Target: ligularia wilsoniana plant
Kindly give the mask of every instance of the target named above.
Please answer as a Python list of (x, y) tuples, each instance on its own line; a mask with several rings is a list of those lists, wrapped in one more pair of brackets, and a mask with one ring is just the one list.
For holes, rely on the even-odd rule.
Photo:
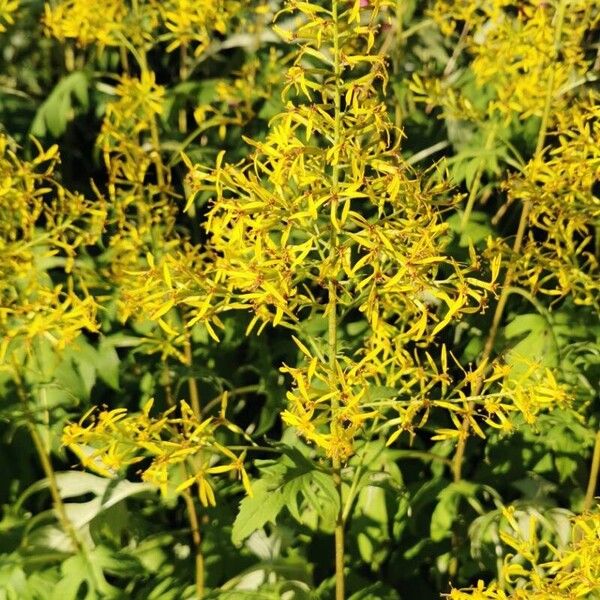
[[(430, 410), (447, 409), (457, 429), (439, 429), (436, 439), (459, 439), (471, 430), (484, 437), (478, 418), (484, 417), (489, 425), (510, 430), (508, 413), (519, 409), (531, 420), (541, 407), (566, 401), (566, 396), (549, 372), (538, 374), (534, 364), (521, 379), (509, 378), (510, 370), (496, 364), (491, 374), (485, 361), (475, 373), (464, 372), (464, 381), (454, 382), (448, 373), (448, 353), (443, 345), (428, 351), (442, 329), (465, 313), (483, 309), (498, 277), (499, 259), (491, 261), (488, 280), (477, 273), (481, 266), (474, 254), (470, 265), (460, 265), (443, 253), (448, 231), (441, 214), (451, 204), (445, 183), (436, 183), (431, 173), (416, 174), (400, 156), (402, 134), (391, 123), (378, 94), (387, 84), (385, 57), (376, 52), (376, 44), (389, 2), (339, 2), (334, 0), (327, 6), (291, 1), (283, 12), (297, 13), (299, 26), (294, 30), (276, 28), (282, 38), (296, 46), (295, 57), (287, 72), (283, 94), (284, 110), (273, 119), (266, 140), (247, 140), (253, 150), (248, 160), (238, 165), (228, 164), (221, 153), (214, 171), (196, 165), (189, 176), (193, 192), (212, 192), (213, 200), (206, 227), (214, 260), (211, 270), (222, 310), (246, 308), (252, 316), (247, 330), (280, 324), (291, 331), (302, 355), (300, 365), (282, 367), (293, 383), (282, 419), (331, 460), (333, 476), (340, 498), (336, 532), (336, 598), (343, 597), (344, 466), (353, 453), (355, 437), (363, 434), (368, 424), (380, 432), (397, 426), (387, 443), (426, 424)], [(369, 326), (352, 345), (338, 345), (339, 330), (363, 313)], [(307, 335), (301, 322), (320, 318), (326, 325), (321, 336)], [(383, 401), (377, 391), (383, 388), (396, 390)], [(477, 386), (477, 397), (469, 402), (469, 390)], [(460, 414), (468, 418), (468, 428), (460, 426)]]
[[(448, 330), (468, 315), (481, 314), (497, 297), (500, 274), (508, 266), (499, 243), (489, 240), (484, 258), (470, 245), (465, 260), (454, 259), (449, 248), (453, 236), (446, 215), (458, 209), (461, 201), (442, 166), (418, 172), (402, 156), (404, 132), (390, 120), (384, 98), (389, 82), (385, 55), (380, 48), (393, 3), (386, 0), (333, 0), (318, 4), (290, 0), (276, 18), (275, 30), (291, 53), (283, 85), (282, 110), (272, 118), (265, 137), (246, 138), (247, 158), (235, 164), (223, 150), (212, 167), (185, 156), (188, 211), (194, 211), (196, 198), (209, 199), (201, 245), (177, 233), (176, 193), (159, 139), (159, 119), (164, 116), (166, 91), (149, 68), (147, 52), (153, 47), (152, 31), (162, 23), (170, 33), (163, 38), (167, 51), (192, 47), (199, 58), (208, 49), (211, 29), (222, 34), (240, 2), (214, 2), (204, 13), (188, 2), (173, 2), (167, 9), (155, 3), (113, 3), (110, 10), (146, 25), (132, 37), (140, 75), (122, 73), (106, 110), (98, 142), (108, 174), (107, 197), (110, 206), (107, 244), (112, 259), (103, 265), (102, 275), (119, 289), (116, 310), (123, 321), (156, 325), (144, 348), (192, 368), (191, 332), (199, 329), (218, 344), (229, 312), (247, 312), (247, 334), (267, 334), (276, 326), (289, 333), (298, 349), (296, 360), (278, 366), (289, 385), (280, 421), (303, 439), (315, 473), (330, 479), (334, 491), (336, 599), (345, 598), (344, 535), (356, 495), (362, 462), (373, 439), (392, 446), (404, 435), (410, 444), (418, 434), (456, 450), (455, 483), (460, 481), (464, 443), (471, 434), (485, 439), (488, 427), (509, 435), (518, 419), (533, 425), (540, 411), (569, 404), (568, 394), (552, 372), (525, 358), (516, 370), (487, 351), (475, 365), (463, 364), (448, 347)], [(199, 529), (189, 490), (194, 485), (203, 509), (216, 505), (215, 481), (218, 476), (238, 476), (249, 496), (253, 488), (245, 468), (246, 450), (233, 452), (219, 437), (226, 430), (254, 444), (250, 434), (229, 420), (227, 393), (221, 394), (219, 416), (202, 415), (196, 384), (190, 379), (190, 402), (174, 407), (169, 369), (165, 368), (168, 410), (152, 417), (150, 400), (137, 415), (120, 408), (93, 412), (64, 430), (63, 441), (89, 469), (109, 478), (136, 464), (143, 479), (159, 488), (165, 496), (184, 494), (195, 535)], [(120, 16), (111, 23), (79, 2), (66, 2), (46, 11), (46, 27), (56, 37), (104, 47), (123, 45)], [(543, 117), (547, 91), (529, 95), (511, 87), (507, 76), (488, 112)], [(215, 113), (214, 126), (236, 125), (252, 114), (252, 94), (243, 110), (236, 106), (237, 90), (220, 88), (223, 101), (233, 98), (230, 119), (201, 104), (194, 113), (200, 127), (205, 116)], [(448, 94), (454, 108), (477, 120), (486, 115), (464, 99)], [(512, 199), (526, 200), (532, 189), (516, 177), (505, 184)], [(561, 216), (562, 235), (544, 251), (572, 246), (571, 231)], [(531, 214), (547, 226), (553, 198), (547, 196)], [(567, 140), (574, 126), (585, 132), (591, 125), (582, 117), (572, 126), (557, 119), (557, 130)], [(477, 65), (479, 84), (489, 83), (489, 66), (480, 52)], [(544, 15), (530, 13), (524, 37), (546, 23)], [(416, 77), (413, 91), (431, 101), (432, 90)], [(518, 272), (540, 287), (546, 276), (524, 268)], [(548, 171), (538, 170), (528, 181), (549, 183)], [(564, 86), (569, 78), (561, 70), (556, 83)], [(588, 157), (593, 150), (586, 144), (577, 156)], [(259, 489), (276, 493), (261, 479)], [(501, 33), (496, 46), (506, 49)]]

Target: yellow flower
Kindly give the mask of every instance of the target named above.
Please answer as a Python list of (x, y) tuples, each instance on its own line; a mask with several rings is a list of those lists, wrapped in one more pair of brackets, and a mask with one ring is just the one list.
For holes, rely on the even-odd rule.
[(128, 10), (124, 0), (62, 0), (57, 3), (44, 3), (44, 24), (49, 35), (53, 36), (62, 41), (69, 38), (77, 40), (80, 45), (85, 46), (95, 43), (101, 47), (118, 45), (122, 43), (122, 37), (125, 33), (123, 21)]
[[(600, 590), (600, 513), (596, 512), (576, 516), (572, 520), (572, 540), (566, 547), (560, 549), (547, 544), (548, 548), (551, 552), (551, 558), (544, 562), (539, 562), (539, 543), (536, 531), (537, 523), (535, 517), (530, 517), (527, 537), (524, 536), (516, 519), (514, 509), (510, 507), (502, 511), (516, 535), (501, 534), (503, 541), (508, 544), (517, 552), (517, 556), (508, 555), (502, 576), (509, 582), (518, 577), (518, 585), (511, 591), (504, 591), (505, 586), (500, 587), (497, 583), (486, 584), (480, 580), (475, 587), (461, 590), (454, 589), (446, 596), (452, 600), (570, 600), (576, 598), (594, 598)], [(523, 559), (527, 560), (531, 566), (524, 566)]]
[[(196, 484), (201, 503), (205, 506), (214, 506), (217, 502), (210, 479), (213, 476), (233, 472), (237, 473), (247, 494), (252, 495), (251, 484), (244, 466), (245, 452), (237, 456), (225, 446), (218, 442), (215, 434), (221, 425), (231, 429), (223, 414), (218, 423), (212, 418), (201, 420), (184, 401), (180, 403), (178, 417), (174, 406), (157, 417), (149, 416), (154, 401), (148, 401), (140, 414), (132, 414), (121, 408), (94, 413), (90, 412), (77, 424), (68, 424), (64, 431), (63, 441), (76, 455), (84, 466), (104, 476), (112, 477), (128, 466), (142, 462), (146, 456), (151, 460), (141, 471), (142, 479), (158, 487), (163, 495), (167, 495), (172, 488), (177, 494)], [(174, 485), (182, 464), (190, 475), (177, 485)], [(94, 419), (87, 423), (92, 415)]]
[(20, 1), (18, 0), (0, 0), (0, 33), (6, 31), (8, 25), (12, 25), (14, 22), (14, 14), (19, 7)]

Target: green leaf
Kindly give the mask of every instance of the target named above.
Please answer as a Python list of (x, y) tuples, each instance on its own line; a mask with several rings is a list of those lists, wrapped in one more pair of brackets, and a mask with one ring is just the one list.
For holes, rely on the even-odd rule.
[(390, 587), (380, 582), (378, 582), (363, 589), (351, 595), (348, 600), (398, 600), (401, 598), (396, 591)]
[(544, 316), (534, 313), (516, 315), (504, 330), (504, 334), (507, 339), (516, 341), (506, 356), (506, 362), (512, 366), (512, 376), (517, 376), (527, 370), (531, 360), (537, 360), (542, 367), (556, 366), (556, 342), (549, 323)]
[(73, 555), (63, 562), (61, 566), (62, 577), (49, 593), (48, 600), (77, 600), (82, 597), (79, 589), (86, 589), (85, 600), (94, 600), (99, 597), (106, 598), (117, 597), (118, 590), (107, 582), (103, 573), (103, 568), (108, 567), (113, 559), (104, 547), (97, 547), (86, 554), (82, 553)]
[(86, 74), (81, 71), (76, 71), (61, 79), (48, 96), (46, 100), (39, 108), (30, 127), (30, 133), (35, 136), (42, 137), (49, 131), (55, 138), (63, 134), (66, 129), (68, 122), (72, 117), (72, 98), (75, 98), (86, 111), (89, 105), (88, 90), (89, 81)]
[(114, 345), (111, 338), (102, 338), (98, 347), (97, 354), (97, 367), (98, 376), (110, 387), (115, 390), (119, 390), (119, 369), (120, 361)]
[(564, 483), (568, 479), (573, 477), (578, 467), (578, 462), (571, 457), (564, 455), (555, 458), (555, 462), (556, 468), (559, 474), (559, 479), (560, 483)]
[(61, 571), (63, 575), (57, 584), (50, 591), (50, 600), (77, 600), (79, 590), (85, 582), (87, 566), (79, 555), (75, 555), (63, 562)]
[(371, 401), (394, 398), (398, 396), (399, 393), (397, 389), (392, 387), (376, 385), (368, 386), (367, 394), (367, 398)]
[(73, 361), (84, 384), (86, 393), (85, 397), (89, 398), (92, 389), (96, 381), (96, 376), (97, 354), (96, 350), (83, 336), (79, 336), (74, 344), (73, 349), (68, 353)]
[(369, 327), (369, 323), (365, 319), (361, 319), (361, 320), (348, 323), (346, 327), (347, 334), (353, 337), (361, 334), (365, 332)]
[(386, 546), (389, 540), (388, 527), (389, 517), (387, 509), (385, 489), (377, 486), (365, 486), (359, 493), (353, 519), (353, 525), (357, 530), (357, 539), (359, 551), (361, 558), (374, 569), (378, 568), (387, 555)]
[(153, 492), (154, 488), (151, 484), (139, 482), (132, 482), (125, 480), (111, 480), (84, 472), (74, 471), (70, 472), (58, 472), (56, 476), (59, 491), (62, 498), (74, 498), (88, 494), (93, 494), (94, 498), (85, 502), (65, 502), (65, 509), (69, 518), (76, 528), (81, 528), (89, 523), (100, 514), (109, 509), (128, 497), (145, 492)]
[(458, 481), (450, 484), (437, 495), (439, 501), (434, 510), (431, 519), (430, 532), (431, 538), (435, 543), (451, 535), (452, 525), (458, 516), (460, 499), (463, 497), (473, 497), (479, 488), (478, 484), (465, 481)]
[(280, 490), (273, 489), (273, 483), (267, 480), (262, 479), (252, 483), (253, 497), (247, 496), (242, 500), (238, 514), (234, 522), (231, 536), (233, 544), (238, 545), (252, 533), (270, 521), (275, 522), (276, 518), (284, 506), (284, 497)]
[(89, 97), (88, 90), (89, 82), (87, 76), (82, 72), (76, 72), (71, 75), (70, 84), (70, 91), (82, 107), (87, 110), (89, 106)]
[(459, 247), (468, 247), (470, 243), (475, 245), (484, 241), (492, 234), (493, 230), (490, 221), (489, 216), (482, 212), (477, 211), (473, 211), (470, 216), (469, 220), (463, 230), (462, 225), (462, 213), (457, 213), (448, 218), (447, 222), (451, 229), (459, 238)]

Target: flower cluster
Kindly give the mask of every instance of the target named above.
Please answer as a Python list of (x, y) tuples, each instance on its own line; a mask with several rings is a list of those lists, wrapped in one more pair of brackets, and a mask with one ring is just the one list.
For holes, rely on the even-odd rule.
[(558, 297), (571, 295), (577, 303), (598, 306), (600, 274), (597, 251), (593, 242), (593, 226), (600, 218), (600, 201), (594, 187), (600, 172), (600, 129), (597, 124), (600, 113), (597, 94), (592, 93), (556, 115), (557, 123), (552, 132), (558, 142), (541, 156), (529, 162), (521, 173), (505, 181), (509, 204), (517, 200), (532, 204), (529, 214), (530, 235), (523, 249), (519, 270), (521, 281), (533, 291)]
[(142, 463), (145, 457), (151, 458), (149, 463), (144, 462), (141, 472), (142, 479), (158, 487), (163, 495), (181, 492), (196, 484), (200, 501), (203, 506), (216, 505), (215, 496), (211, 477), (218, 474), (235, 473), (239, 476), (247, 493), (252, 494), (249, 480), (243, 465), (245, 454), (238, 456), (217, 441), (216, 437), (218, 428), (224, 427), (238, 431), (237, 427), (227, 421), (225, 417), (225, 401), (219, 418), (200, 419), (184, 401), (180, 403), (178, 417), (174, 406), (156, 417), (149, 416), (154, 400), (150, 400), (145, 404), (141, 413), (131, 415), (124, 409), (103, 410), (96, 414), (88, 413), (77, 423), (71, 423), (64, 430), (62, 442), (76, 454), (84, 466), (106, 477), (112, 477), (130, 466)]
[[(531, 290), (560, 298), (570, 295), (576, 303), (597, 306), (598, 256), (593, 240), (593, 231), (598, 219), (598, 197), (594, 187), (598, 176), (597, 94), (586, 85), (594, 79), (595, 54), (590, 51), (588, 32), (595, 28), (600, 18), (598, 4), (572, 0), (553, 2), (527, 1), (515, 7), (513, 2), (501, 0), (478, 3), (467, 0), (452, 2), (436, 0), (430, 14), (441, 30), (464, 56), (440, 77), (415, 77), (411, 87), (417, 99), (440, 109), (449, 126), (459, 119), (487, 136), (486, 149), (496, 148), (495, 152), (515, 169), (500, 184), (498, 193), (505, 196), (496, 216), (497, 220), (519, 203), (523, 208), (522, 225), (512, 249), (504, 245), (505, 264), (512, 264), (511, 279)], [(511, 139), (511, 121), (539, 117), (539, 131), (531, 159), (523, 158)], [(479, 158), (472, 162), (478, 175), (466, 180), (472, 195), (467, 205), (463, 225), (467, 222), (477, 196), (485, 161)], [(473, 102), (473, 89), (464, 83), (474, 76), (479, 101)], [(471, 150), (468, 143), (456, 141), (457, 146), (467, 157)], [(489, 245), (497, 251), (503, 246), (499, 239)], [(459, 23), (462, 29), (457, 43), (456, 36)], [(482, 89), (487, 100), (481, 104)], [(480, 139), (472, 132), (471, 140)]]
[(543, 549), (551, 552), (548, 560), (540, 560), (541, 545), (537, 535), (535, 518), (531, 516), (528, 528), (528, 533), (523, 536), (522, 529), (509, 508), (504, 513), (513, 529), (515, 534), (501, 533), (502, 541), (513, 549), (515, 554), (508, 555), (503, 574), (512, 591), (507, 591), (506, 586), (493, 583), (487, 586), (480, 580), (474, 588), (462, 590), (454, 589), (446, 596), (452, 600), (565, 600), (575, 598), (595, 598), (600, 588), (600, 513), (589, 513), (577, 516), (572, 520), (572, 541), (566, 548), (560, 549), (549, 544)]
[(269, 54), (268, 62), (262, 61), (255, 57), (245, 62), (240, 69), (233, 72), (231, 78), (223, 78), (216, 83), (214, 93), (217, 98), (211, 98), (210, 102), (200, 104), (195, 107), (194, 118), (199, 128), (203, 131), (217, 126), (220, 139), (225, 138), (228, 128), (242, 127), (257, 117), (257, 105), (272, 101), (273, 97), (280, 86), (280, 66), (281, 57), (276, 49), (272, 48)]
[(0, 33), (6, 31), (7, 26), (14, 24), (14, 14), (18, 9), (20, 4), (19, 0), (0, 0)]
[(160, 351), (163, 356), (172, 355), (185, 363), (189, 361), (181, 354), (181, 347), (187, 340), (189, 329), (198, 323), (202, 324), (211, 338), (218, 342), (217, 331), (225, 327), (219, 317), (221, 310), (218, 299), (221, 288), (214, 279), (210, 267), (212, 261), (210, 256), (199, 252), (198, 248), (188, 242), (174, 240), (169, 251), (163, 253), (161, 257), (156, 258), (149, 252), (146, 257), (147, 264), (128, 271), (123, 277), (123, 289), (119, 301), (119, 315), (123, 321), (133, 317), (137, 322), (146, 321), (156, 323), (162, 335), (157, 336), (154, 340), (147, 338), (145, 345), (148, 350)]
[(427, 361), (422, 361), (426, 367), (415, 368), (415, 364), (410, 365), (400, 385), (396, 384), (399, 398), (382, 403), (399, 414), (394, 418), (389, 418), (381, 428), (396, 428), (387, 441), (392, 443), (405, 431), (413, 438), (416, 428), (424, 426), (433, 411), (443, 409), (450, 418), (450, 426), (436, 428), (432, 440), (444, 440), (463, 441), (472, 434), (482, 438), (487, 437), (483, 427), (487, 425), (505, 435), (511, 434), (515, 430), (518, 414), (528, 425), (535, 425), (539, 412), (569, 406), (571, 399), (565, 386), (557, 382), (551, 371), (531, 361), (524, 370), (525, 357), (512, 366), (497, 360), (492, 365), (482, 362), (474, 369), (466, 371), (457, 363), (462, 376), (450, 375), (445, 347), (442, 352), (441, 365), (436, 365), (427, 352)]
[[(149, 46), (167, 41), (167, 52), (180, 48), (193, 47), (196, 55), (203, 53), (216, 35), (228, 33), (232, 21), (241, 22), (239, 16), (244, 13), (244, 5), (238, 0), (206, 0), (201, 5), (190, 0), (169, 0), (165, 3), (154, 0), (140, 0), (129, 3), (125, 0), (61, 0), (57, 3), (45, 3), (44, 23), (48, 34), (60, 40), (75, 39), (80, 46), (96, 45), (100, 48), (124, 46), (132, 42), (134, 46), (145, 45)], [(260, 5), (255, 10), (265, 9)]]
[[(102, 232), (106, 216), (106, 208), (101, 198), (96, 202), (85, 199), (81, 194), (68, 192), (54, 178), (54, 172), (59, 159), (57, 146), (44, 150), (39, 146), (37, 156), (30, 161), (22, 161), (12, 149), (10, 139), (1, 135), (0, 140), (0, 280), (0, 361), (4, 361), (11, 345), (17, 340), (32, 342), (37, 336), (42, 336), (61, 349), (85, 329), (97, 331), (95, 316), (97, 308), (96, 302), (87, 291), (84, 273), (79, 269), (73, 270), (79, 251), (98, 240)], [(55, 284), (47, 272), (51, 268), (61, 268), (67, 280), (62, 284)]]
[(496, 97), (487, 105), (490, 114), (497, 112), (509, 121), (515, 113), (522, 119), (532, 115), (542, 117), (546, 101), (548, 84), (551, 80), (556, 102), (566, 107), (570, 91), (592, 66), (584, 47), (584, 37), (594, 19), (589, 12), (594, 10), (589, 3), (582, 0), (569, 0), (560, 39), (561, 51), (560, 56), (555, 55), (555, 13), (551, 3), (534, 0), (521, 1), (517, 9), (510, 0), (493, 0), (485, 2), (437, 0), (431, 10), (431, 15), (446, 35), (452, 35), (458, 21), (463, 23), (461, 42), (472, 57), (470, 67), (479, 86), (491, 86)]
[[(297, 56), (286, 75), (282, 98), (285, 108), (272, 121), (268, 136), (262, 141), (246, 140), (254, 150), (248, 160), (236, 165), (226, 163), (222, 153), (212, 171), (196, 165), (190, 173), (191, 205), (197, 192), (211, 192), (214, 204), (208, 215), (206, 227), (213, 256), (214, 280), (225, 288), (224, 309), (246, 307), (252, 316), (247, 331), (273, 324), (296, 329), (303, 314), (321, 315), (336, 324), (353, 311), (367, 319), (368, 331), (351, 352), (335, 351), (335, 330), (329, 332), (328, 349), (313, 354), (302, 344), (305, 365), (284, 369), (294, 379), (295, 389), (289, 394), (290, 406), (282, 417), (333, 458), (345, 460), (352, 454), (353, 440), (366, 420), (376, 418), (377, 410), (363, 408), (369, 385), (404, 385), (404, 391), (427, 387), (428, 372), (421, 364), (421, 357), (405, 350), (409, 343), (426, 343), (463, 314), (484, 309), (499, 269), (496, 260), (485, 277), (477, 276), (478, 265), (459, 265), (443, 252), (449, 236), (440, 212), (453, 203), (445, 183), (413, 171), (401, 156), (399, 144), (402, 134), (390, 122), (385, 105), (378, 98), (377, 86), (388, 84), (384, 57), (373, 50), (385, 3), (333, 3), (333, 9), (292, 2), (287, 10), (298, 9), (304, 20), (296, 31), (278, 28), (284, 39), (298, 44)], [(400, 383), (410, 372), (419, 374), (411, 384)]]
[(242, 10), (242, 3), (238, 0), (207, 0), (201, 3), (190, 0), (170, 0), (161, 6), (161, 12), (166, 28), (170, 33), (168, 37), (172, 40), (167, 47), (168, 53), (176, 48), (195, 45), (194, 54), (199, 55), (205, 50), (213, 37), (214, 33), (225, 34), (228, 28), (228, 22), (231, 18)]
[(78, 0), (65, 0), (56, 4), (44, 4), (44, 23), (48, 34), (60, 40), (75, 39), (82, 46), (97, 44), (101, 47), (112, 46), (118, 46), (124, 34), (124, 19), (128, 10), (126, 4), (123, 0), (96, 1)]

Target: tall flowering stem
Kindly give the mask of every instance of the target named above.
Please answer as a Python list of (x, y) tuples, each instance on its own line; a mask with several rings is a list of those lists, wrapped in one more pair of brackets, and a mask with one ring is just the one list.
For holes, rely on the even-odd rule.
[[(490, 359), (492, 355), (498, 331), (516, 273), (516, 264), (513, 260), (508, 266), (504, 275), (503, 283), (498, 301), (493, 315), (491, 327), (484, 346), (480, 362), (485, 365)], [(548, 129), (553, 97), (556, 91), (555, 76), (555, 71), (551, 70), (548, 78), (541, 119), (534, 156), (532, 160), (533, 164), (541, 160)], [(512, 250), (513, 256), (518, 256), (521, 251), (524, 238), (528, 223), (528, 219), (531, 208), (531, 200), (529, 199), (524, 202)], [(557, 58), (560, 50), (562, 31), (565, 15), (567, 0), (561, 0), (556, 12), (556, 17), (554, 41), (554, 54)], [(453, 461), (452, 469), (454, 481), (459, 481), (462, 477), (462, 468), (467, 438), (465, 434), (459, 439)], [(481, 378), (476, 387), (475, 394), (479, 394), (483, 382)], [(466, 416), (463, 420), (463, 430), (469, 429), (468, 420)]]
[[(345, 596), (344, 557), (344, 532), (341, 463), (339, 457), (334, 456), (332, 461), (334, 482), (339, 496), (339, 506), (335, 529), (335, 562), (336, 600), (343, 600)], [(338, 0), (332, 0), (333, 44), (334, 76), (335, 80), (334, 101), (334, 128), (333, 147), (339, 146), (340, 140), (342, 115), (341, 110), (341, 69), (338, 12)], [(328, 341), (330, 376), (330, 386), (333, 390), (336, 386), (335, 375), (335, 368), (337, 357), (337, 300), (336, 282), (332, 277), (328, 289)], [(337, 202), (332, 198), (332, 216), (330, 246), (329, 251), (332, 259), (336, 251), (337, 239), (335, 224), (337, 218)], [(332, 171), (332, 188), (334, 199), (337, 194), (340, 174), (340, 164), (334, 164)], [(335, 394), (331, 401), (331, 408), (332, 414), (339, 410), (339, 400)]]
[[(384, 53), (375, 51), (381, 25), (393, 3), (385, 0), (343, 2), (335, 0), (327, 7), (291, 0), (281, 12), (301, 13), (296, 30), (275, 26), (282, 39), (296, 46), (295, 58), (285, 77), (282, 112), (274, 117), (265, 140), (246, 140), (254, 150), (247, 161), (230, 165), (221, 152), (213, 169), (189, 163), (190, 207), (197, 192), (209, 192), (214, 200), (206, 222), (210, 261), (202, 277), (210, 286), (189, 285), (189, 296), (177, 295), (173, 303), (198, 307), (189, 324), (202, 323), (214, 339), (223, 325), (218, 316), (225, 311), (244, 309), (251, 315), (246, 333), (272, 325), (290, 329), (300, 352), (300, 364), (281, 368), (293, 381), (281, 419), (315, 447), (315, 460), (328, 460), (339, 501), (335, 530), (335, 566), (336, 600), (344, 599), (344, 521), (343, 474), (367, 423), (379, 422), (378, 435), (397, 427), (387, 440), (391, 445), (401, 434), (425, 423), (432, 407), (430, 393), (435, 388), (447, 389), (447, 355), (444, 349), (439, 368), (428, 353), (407, 351), (407, 344), (428, 345), (439, 332), (464, 313), (481, 309), (494, 284), (471, 275), (480, 267), (461, 265), (444, 255), (447, 228), (439, 210), (453, 205), (445, 183), (414, 172), (400, 154), (401, 131), (395, 128), (378, 93), (389, 83)], [(351, 319), (364, 318), (367, 333), (351, 344), (338, 345), (340, 327)], [(385, 404), (369, 402), (370, 388), (383, 385), (396, 388), (398, 399)], [(302, 322), (311, 316), (324, 318), (328, 324), (322, 336), (307, 334)], [(378, 420), (382, 414), (396, 411), (396, 418)]]

